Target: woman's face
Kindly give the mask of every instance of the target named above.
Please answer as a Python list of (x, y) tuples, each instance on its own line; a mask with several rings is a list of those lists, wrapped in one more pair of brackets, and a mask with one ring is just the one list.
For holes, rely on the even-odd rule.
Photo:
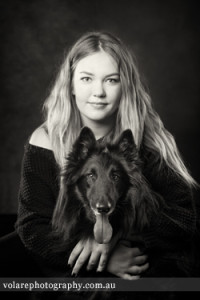
[(77, 106), (80, 112), (83, 124), (87, 126), (88, 120), (93, 121), (100, 122), (107, 121), (111, 120), (113, 115), (116, 111), (119, 105), (119, 102), (121, 98), (122, 90), (120, 79), (120, 76), (117, 63), (115, 61), (110, 55), (103, 51), (101, 51), (90, 55), (80, 60), (77, 65), (74, 72), (72, 92), (73, 92)]

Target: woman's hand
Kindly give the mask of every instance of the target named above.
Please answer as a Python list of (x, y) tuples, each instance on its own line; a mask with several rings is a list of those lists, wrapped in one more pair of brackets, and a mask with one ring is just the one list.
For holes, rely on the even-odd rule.
[(142, 251), (137, 247), (132, 248), (128, 247), (122, 240), (115, 248), (111, 255), (107, 265), (107, 270), (108, 272), (113, 274), (116, 276), (124, 279), (133, 280), (140, 278), (140, 274), (147, 270), (149, 268), (149, 264), (147, 261), (148, 258), (146, 254), (145, 256)]
[(89, 271), (97, 267), (97, 272), (102, 272), (105, 268), (107, 263), (108, 257), (111, 251), (115, 245), (118, 239), (118, 237), (114, 237), (109, 244), (100, 244), (95, 241), (95, 240), (90, 238), (86, 240), (80, 240), (76, 245), (72, 251), (69, 258), (68, 263), (71, 266), (73, 266), (72, 275), (76, 276), (82, 267), (88, 260), (89, 258), (89, 261), (87, 265), (87, 270)]

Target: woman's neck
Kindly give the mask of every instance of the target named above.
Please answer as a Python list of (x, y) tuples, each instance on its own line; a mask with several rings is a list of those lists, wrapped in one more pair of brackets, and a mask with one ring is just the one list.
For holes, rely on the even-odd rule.
[(115, 118), (109, 118), (109, 120), (98, 121), (94, 121), (89, 119), (82, 118), (82, 122), (83, 126), (86, 126), (90, 128), (93, 132), (97, 140), (105, 136), (111, 131), (114, 126), (115, 122)]

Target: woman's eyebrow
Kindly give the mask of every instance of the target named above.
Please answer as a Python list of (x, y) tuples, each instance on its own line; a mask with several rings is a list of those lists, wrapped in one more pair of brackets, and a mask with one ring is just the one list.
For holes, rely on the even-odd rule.
[(112, 73), (105, 76), (105, 77), (118, 76), (120, 76), (120, 74), (118, 73)]
[(85, 74), (92, 76), (93, 76), (95, 75), (91, 73), (86, 71), (81, 71), (80, 74), (84, 73)]
[[(120, 76), (120, 74), (118, 73), (112, 73), (107, 75), (104, 77), (116, 76)], [(80, 74), (84, 73), (85, 74), (92, 76), (94, 76), (94, 74), (86, 71), (81, 71)]]

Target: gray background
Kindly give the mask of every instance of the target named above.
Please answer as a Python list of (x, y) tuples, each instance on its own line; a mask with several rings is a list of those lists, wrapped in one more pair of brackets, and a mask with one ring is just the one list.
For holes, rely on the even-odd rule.
[(199, 15), (196, 1), (160, 0), (142, 0), (138, 1), (114, 0), (101, 1), (95, 0), (45, 0), (41, 1), (11, 0), (0, 0), (0, 38), (1, 46), (0, 65), (1, 75), (0, 101), (1, 109), (0, 116), (1, 124), (0, 129), (1, 153), (0, 186), (1, 195), (0, 202), (0, 214), (9, 214), (17, 212), (17, 195), (19, 186), (21, 163), (25, 142), (32, 132), (41, 122), (41, 108), (44, 100), (52, 84), (63, 57), (64, 50), (69, 46), (84, 32), (90, 30), (105, 30), (110, 31), (122, 38), (127, 44), (133, 48), (138, 59), (139, 68), (148, 87), (156, 108), (169, 131), (175, 136), (177, 143), (187, 165), (195, 178), (199, 180), (199, 118), (199, 73), (200, 67), (199, 60), (200, 30)]

